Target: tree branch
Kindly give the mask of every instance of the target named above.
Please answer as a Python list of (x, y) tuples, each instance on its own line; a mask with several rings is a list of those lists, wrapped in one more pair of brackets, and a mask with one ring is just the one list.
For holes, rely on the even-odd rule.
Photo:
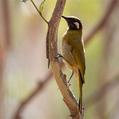
[(61, 65), (59, 60), (57, 58), (56, 60), (57, 52), (57, 36), (60, 19), (65, 5), (66, 0), (57, 0), (55, 8), (51, 18), (49, 22), (47, 37), (47, 40), (49, 44), (48, 43), (49, 49), (49, 58), (51, 66), (51, 69), (54, 75), (58, 86), (62, 94), (64, 102), (65, 102), (70, 112), (73, 119), (80, 119), (80, 116), (78, 104), (75, 98), (67, 85), (66, 79), (66, 75), (63, 74), (61, 70)]
[[(31, 0), (31, 2), (41, 17), (47, 24), (49, 23), (44, 17), (41, 12), (37, 7), (33, 0)], [(42, 1), (41, 5), (42, 5), (44, 1)]]

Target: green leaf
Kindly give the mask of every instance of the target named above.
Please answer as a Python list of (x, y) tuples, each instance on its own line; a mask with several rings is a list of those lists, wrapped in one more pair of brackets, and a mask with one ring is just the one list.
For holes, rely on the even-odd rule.
[(40, 5), (39, 7), (39, 11), (42, 12), (44, 7), (44, 4), (46, 0), (43, 0)]

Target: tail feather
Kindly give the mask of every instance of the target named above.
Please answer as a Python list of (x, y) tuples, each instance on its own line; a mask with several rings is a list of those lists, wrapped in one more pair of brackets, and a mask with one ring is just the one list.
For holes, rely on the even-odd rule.
[(79, 107), (81, 114), (82, 112), (82, 102), (83, 92), (82, 91), (84, 80), (81, 74), (80, 70), (78, 70), (79, 75), (78, 73), (79, 77), (79, 94), (80, 92), (79, 97), (80, 95), (79, 100)]

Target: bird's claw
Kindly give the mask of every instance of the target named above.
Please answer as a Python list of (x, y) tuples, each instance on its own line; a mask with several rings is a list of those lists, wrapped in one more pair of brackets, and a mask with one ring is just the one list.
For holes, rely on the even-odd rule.
[(64, 57), (62, 55), (58, 53), (55, 57), (56, 59)]

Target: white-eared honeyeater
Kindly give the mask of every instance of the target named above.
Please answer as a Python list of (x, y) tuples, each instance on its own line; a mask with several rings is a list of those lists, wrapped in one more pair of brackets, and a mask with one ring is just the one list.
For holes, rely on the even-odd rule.
[(80, 111), (82, 111), (82, 87), (84, 82), (85, 82), (84, 78), (85, 70), (85, 55), (83, 42), (82, 37), (82, 25), (81, 21), (77, 18), (72, 16), (62, 16), (66, 21), (68, 25), (68, 29), (65, 34), (63, 38), (62, 45), (62, 50), (63, 56), (66, 61), (69, 65), (73, 72), (74, 72), (78, 79), (79, 85), (79, 94), (80, 92), (79, 105)]

